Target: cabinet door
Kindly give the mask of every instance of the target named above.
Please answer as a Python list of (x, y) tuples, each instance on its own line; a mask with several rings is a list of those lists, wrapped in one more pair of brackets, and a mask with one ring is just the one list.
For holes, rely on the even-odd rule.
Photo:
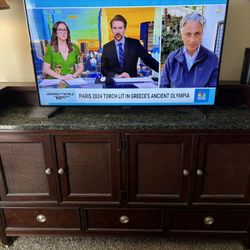
[(117, 134), (96, 134), (58, 135), (55, 136), (59, 169), (57, 170), (60, 176), (63, 200), (63, 202), (71, 201), (86, 202), (88, 203), (101, 201), (112, 202), (118, 202), (120, 190), (119, 185), (119, 172), (120, 164), (119, 159), (118, 136)]
[(33, 201), (52, 200), (56, 200), (56, 192), (54, 176), (54, 169), (51, 152), (51, 148), (49, 136), (48, 134), (43, 134), (39, 133), (35, 134), (23, 133), (24, 134), (16, 133), (0, 133), (0, 183), (1, 199), (4, 201)]
[(128, 144), (128, 202), (132, 203), (141, 202), (159, 203), (160, 202), (187, 202), (188, 198), (188, 191), (190, 187), (192, 151), (193, 139), (192, 135), (182, 134), (178, 134), (174, 135), (170, 134), (145, 134), (141, 133), (139, 134), (127, 134), (126, 137)]
[(194, 201), (197, 202), (243, 202), (250, 202), (250, 134), (232, 134), (216, 135), (207, 134), (198, 136), (198, 145), (197, 168), (196, 175), (195, 196)]

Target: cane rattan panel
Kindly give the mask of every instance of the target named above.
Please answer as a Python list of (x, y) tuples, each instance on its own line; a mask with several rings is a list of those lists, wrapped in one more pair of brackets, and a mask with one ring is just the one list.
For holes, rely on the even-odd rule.
[(73, 193), (111, 193), (110, 166), (111, 166), (110, 159), (110, 150), (109, 143), (66, 143), (66, 153), (68, 172), (69, 177), (70, 191)]
[(45, 163), (42, 143), (0, 143), (0, 147), (1, 165), (3, 169), (7, 192), (8, 194), (27, 193), (42, 193), (40, 194), (48, 193), (48, 188), (47, 177), (45, 173)]

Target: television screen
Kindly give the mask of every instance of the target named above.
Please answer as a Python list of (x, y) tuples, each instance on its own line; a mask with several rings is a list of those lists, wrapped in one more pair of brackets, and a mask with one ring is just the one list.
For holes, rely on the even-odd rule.
[(105, 0), (101, 1), (75, 0), (24, 0), (29, 31), (36, 82), (41, 106), (78, 106), (117, 105), (123, 106), (142, 105), (213, 105), (214, 103), (220, 65), (228, 0)]

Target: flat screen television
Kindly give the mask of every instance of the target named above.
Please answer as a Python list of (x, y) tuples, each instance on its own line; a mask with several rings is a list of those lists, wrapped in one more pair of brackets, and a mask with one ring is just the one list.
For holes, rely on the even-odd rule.
[(228, 1), (221, 0), (103, 0), (24, 0), (29, 31), (36, 82), (41, 106), (110, 106), (197, 105), (213, 105), (215, 100), (216, 88), (218, 80), (223, 44), (223, 39)]

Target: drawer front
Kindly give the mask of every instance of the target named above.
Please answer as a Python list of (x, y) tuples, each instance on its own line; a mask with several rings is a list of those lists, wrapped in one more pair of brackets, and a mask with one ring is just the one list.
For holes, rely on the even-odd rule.
[(232, 211), (228, 210), (222, 211), (217, 211), (213, 210), (213, 211), (208, 210), (204, 211), (198, 210), (196, 211), (173, 211), (170, 213), (169, 222), (166, 222), (167, 227), (171, 230), (218, 230), (225, 231), (246, 231), (247, 229), (250, 215), (249, 211)]
[(73, 208), (68, 209), (62, 208), (64, 209), (52, 208), (4, 208), (4, 212), (7, 228), (37, 228), (41, 229), (60, 228), (64, 229), (69, 228), (80, 228), (80, 218), (79, 214), (78, 209), (71, 209)]
[(134, 230), (138, 229), (138, 230), (142, 229), (147, 230), (160, 230), (161, 232), (162, 226), (162, 218), (163, 210), (159, 209), (146, 210), (136, 209), (130, 209), (132, 210), (124, 209), (87, 209), (86, 212), (87, 226), (87, 230), (101, 230), (124, 229), (130, 229)]

